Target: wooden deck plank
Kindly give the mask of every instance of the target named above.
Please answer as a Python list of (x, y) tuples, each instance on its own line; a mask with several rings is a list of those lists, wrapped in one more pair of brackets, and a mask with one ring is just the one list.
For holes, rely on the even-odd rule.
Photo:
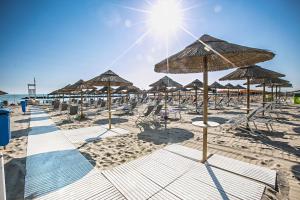
[(242, 176), (250, 178), (268, 185), (273, 188), (275, 188), (276, 182), (276, 171), (263, 167), (244, 162), (215, 154), (209, 158), (207, 162), (208, 163), (212, 166), (218, 167), (218, 168), (229, 171), (233, 173), (238, 174)]

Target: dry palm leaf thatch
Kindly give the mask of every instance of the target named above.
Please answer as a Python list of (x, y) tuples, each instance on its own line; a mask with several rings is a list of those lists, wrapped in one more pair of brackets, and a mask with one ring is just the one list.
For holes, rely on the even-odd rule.
[(224, 89), (225, 87), (221, 84), (216, 81), (209, 86), (211, 88), (220, 89)]
[(208, 71), (216, 71), (254, 64), (272, 59), (275, 54), (269, 51), (265, 50), (247, 47), (227, 42), (228, 41), (221, 40), (208, 35), (202, 35), (199, 40), (188, 46), (183, 50), (169, 57), (155, 65), (154, 72), (171, 73), (196, 73), (203, 72), (203, 81), (204, 85), (203, 100), (204, 100), (203, 107), (203, 124), (205, 125), (203, 128), (203, 154), (202, 161), (205, 162), (207, 158), (207, 144), (208, 100)]
[[(262, 79), (253, 79), (249, 81), (249, 84), (265, 84), (267, 86), (273, 86), (271, 85), (275, 86), (277, 84), (285, 84), (289, 83), (289, 81), (279, 78), (266, 78)], [(245, 86), (248, 83), (244, 83)]]
[(0, 90), (0, 95), (6, 95), (7, 93), (3, 91)]
[(187, 88), (198, 89), (203, 88), (203, 84), (200, 80), (196, 79), (195, 80), (183, 87)]
[(227, 83), (224, 87), (227, 89), (236, 89), (235, 86), (230, 83)]
[(256, 65), (248, 65), (250, 66), (241, 67), (237, 69), (229, 74), (219, 79), (220, 81), (231, 80), (243, 80), (248, 78), (251, 79), (255, 79), (272, 78), (283, 77), (286, 75), (270, 70), (266, 69)]
[[(155, 72), (172, 73), (196, 73), (203, 72), (203, 65), (204, 67), (203, 57), (207, 57), (207, 61), (208, 71), (216, 71), (228, 69), (233, 68), (239, 66), (243, 66), (250, 65), (272, 59), (276, 55), (270, 51), (254, 48), (252, 48), (235, 44), (222, 40), (213, 37), (209, 35), (203, 35), (196, 41), (192, 44), (188, 46), (183, 50), (175, 54), (155, 65)], [(221, 55), (227, 59), (225, 59), (219, 56)], [(216, 54), (217, 51), (219, 55)]]
[(116, 89), (116, 92), (119, 92), (126, 91), (126, 93), (139, 93), (143, 92), (137, 87), (132, 85), (130, 86), (121, 86)]
[(173, 87), (182, 87), (182, 85), (172, 79), (167, 76), (164, 76), (164, 77), (153, 83), (148, 86), (153, 87), (164, 88)]
[(109, 129), (111, 129), (111, 87), (114, 86), (127, 86), (132, 85), (132, 83), (122, 78), (112, 71), (110, 69), (102, 74), (93, 78), (88, 81), (87, 80), (87, 84), (95, 86), (105, 86), (109, 87), (107, 89), (108, 106), (109, 120)]
[(109, 70), (104, 73), (99, 75), (99, 76), (94, 77), (94, 78), (87, 81), (87, 84), (95, 86), (127, 86), (132, 85), (132, 83), (122, 78), (113, 72), (114, 71)]

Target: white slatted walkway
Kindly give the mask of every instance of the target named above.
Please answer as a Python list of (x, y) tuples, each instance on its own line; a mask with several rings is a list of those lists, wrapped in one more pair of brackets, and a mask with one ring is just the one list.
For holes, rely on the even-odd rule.
[(276, 172), (275, 170), (271, 170), (267, 168), (247, 163), (237, 160), (218, 155), (215, 154), (208, 159), (208, 163), (213, 166), (217, 167), (221, 169), (229, 171), (233, 173), (259, 181), (268, 185), (273, 188), (275, 188), (276, 182)]
[[(223, 170), (199, 163), (177, 154), (175, 154), (164, 149), (161, 149), (151, 154), (130, 162), (117, 167), (111, 170), (105, 171), (103, 173), (122, 194), (129, 200), (140, 199), (199, 199), (200, 196), (203, 199), (235, 199), (256, 200), (261, 199), (265, 186), (262, 184), (240, 176)], [(178, 148), (181, 148), (179, 144)]]
[(202, 151), (201, 151), (180, 145), (176, 144), (172, 144), (165, 147), (164, 149), (171, 152), (182, 156), (190, 159), (196, 161), (201, 161), (202, 159)]
[(25, 190), (24, 198), (29, 199), (83, 199), (94, 198), (95, 196), (99, 199), (103, 199), (102, 196), (107, 198), (107, 190), (109, 189), (116, 199), (122, 199), (122, 196), (109, 181), (106, 180), (102, 174), (91, 165), (62, 133), (61, 131), (56, 128), (53, 122), (49, 118), (47, 114), (37, 107), (32, 107), (31, 112), (31, 119), (30, 124), (31, 130), (29, 130), (26, 165)]
[(225, 192), (234, 196), (242, 199), (247, 200), (261, 199), (263, 193), (265, 189), (264, 185), (260, 183), (231, 173), (214, 167), (212, 167), (207, 164), (199, 164), (199, 165), (185, 174), (184, 177), (191, 178), (195, 179), (213, 187), (216, 187)]
[(120, 135), (124, 135), (130, 133), (127, 130), (119, 128), (112, 128), (111, 130), (107, 130), (104, 126), (95, 126), (91, 127), (88, 127), (76, 129), (67, 130), (63, 130), (62, 133), (73, 143), (82, 143), (91, 141), (96, 140), (102, 139), (103, 138), (116, 136)]

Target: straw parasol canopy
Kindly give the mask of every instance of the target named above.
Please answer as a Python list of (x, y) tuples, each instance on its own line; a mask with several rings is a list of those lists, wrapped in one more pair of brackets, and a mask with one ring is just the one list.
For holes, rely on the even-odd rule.
[(132, 85), (128, 86), (121, 86), (116, 89), (116, 92), (119, 92), (126, 91), (126, 93), (139, 93), (143, 92), (137, 87)]
[(231, 83), (228, 83), (224, 86), (227, 90), (227, 95), (228, 101), (227, 102), (227, 106), (229, 106), (230, 91), (230, 89), (235, 89), (235, 85), (234, 87)]
[(6, 95), (7, 93), (3, 91), (0, 90), (0, 95)]
[(202, 88), (203, 88), (203, 84), (200, 80), (196, 79), (195, 80), (183, 87), (188, 88), (190, 88), (195, 90), (195, 111), (197, 114), (198, 110), (197, 112), (198, 104), (198, 100), (197, 98), (198, 94), (197, 94), (199, 89)]
[(221, 84), (216, 81), (209, 86), (210, 88), (219, 89), (225, 89), (225, 87)]
[(132, 85), (132, 83), (122, 78), (112, 71), (110, 70), (107, 71), (87, 81), (87, 84), (95, 86), (106, 86), (108, 87), (107, 91), (108, 95), (108, 104), (109, 122), (109, 129), (111, 129), (111, 87), (114, 86), (127, 86)]
[(160, 91), (164, 91), (165, 93), (165, 113), (164, 117), (165, 125), (165, 130), (167, 127), (167, 93), (169, 88), (174, 88), (181, 87), (183, 86), (169, 77), (168, 76), (164, 76), (164, 77), (153, 83), (149, 85), (149, 86), (154, 88), (155, 90)]
[[(265, 86), (267, 86), (271, 87), (271, 96), (273, 102), (274, 97), (274, 93), (273, 89), (274, 85), (276, 88), (278, 85), (290, 83), (288, 81), (283, 79), (277, 78), (265, 78), (263, 79), (253, 79), (249, 81), (249, 84), (261, 84), (261, 87), (263, 87), (263, 106), (265, 102)], [(244, 83), (245, 86), (248, 83)]]
[(216, 100), (217, 102), (217, 89), (224, 89), (225, 87), (216, 81), (210, 85), (209, 88), (213, 88), (215, 90), (214, 101), (214, 106), (215, 104), (214, 108), (217, 109), (216, 104), (217, 106)]
[(254, 79), (275, 78), (284, 76), (286, 76), (282, 74), (277, 72), (266, 69), (256, 65), (248, 65), (250, 66), (241, 67), (237, 69), (229, 74), (219, 79), (220, 80), (222, 81), (227, 80), (247, 80), (247, 113), (249, 113), (250, 109), (250, 80), (253, 79)]
[(66, 91), (73, 92), (80, 92), (81, 98), (81, 107), (80, 111), (81, 111), (80, 117), (81, 119), (84, 118), (83, 111), (83, 89), (94, 89), (96, 88), (91, 85), (88, 85), (86, 82), (81, 79), (80, 80), (71, 85), (66, 86), (64, 90)]
[(203, 72), (204, 93), (203, 94), (204, 103), (203, 116), (203, 124), (205, 125), (203, 128), (203, 154), (202, 161), (205, 162), (207, 158), (207, 128), (208, 116), (207, 118), (208, 110), (208, 71), (215, 71), (228, 69), (240, 66), (250, 65), (272, 59), (274, 57), (274, 53), (264, 50), (255, 48), (251, 48), (227, 42), (228, 41), (221, 40), (208, 35), (203, 35), (196, 41), (178, 53), (175, 54), (155, 65), (154, 72), (171, 73), (198, 73)]

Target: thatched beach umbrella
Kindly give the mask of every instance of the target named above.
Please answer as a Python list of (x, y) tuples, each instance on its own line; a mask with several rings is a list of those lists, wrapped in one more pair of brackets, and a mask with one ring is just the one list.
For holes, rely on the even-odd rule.
[[(263, 106), (264, 106), (266, 101), (265, 98), (265, 88), (266, 86), (270, 86), (272, 91), (271, 90), (272, 100), (273, 102), (273, 87), (275, 83), (279, 84), (283, 84), (288, 83), (288, 81), (278, 78), (272, 78), (268, 77), (270, 78), (257, 79), (253, 79), (249, 81), (249, 84), (261, 84), (261, 87), (263, 87)], [(280, 74), (280, 76), (277, 77), (283, 77), (286, 75)], [(279, 73), (277, 74), (279, 75)], [(245, 84), (247, 84), (246, 82)]]
[(231, 83), (228, 83), (224, 86), (227, 90), (227, 95), (228, 101), (227, 102), (227, 106), (229, 106), (230, 92), (231, 89), (235, 89), (235, 85), (234, 87)]
[(207, 128), (208, 116), (207, 118), (208, 110), (208, 71), (216, 71), (228, 69), (240, 66), (250, 65), (272, 59), (275, 55), (273, 53), (268, 51), (254, 48), (251, 48), (234, 44), (204, 34), (200, 39), (188, 46), (183, 50), (155, 65), (155, 72), (172, 73), (199, 73), (203, 72), (204, 93), (203, 94), (204, 103), (203, 116), (203, 122), (205, 126), (203, 128), (203, 156), (202, 158), (203, 162), (207, 160)]
[(116, 89), (115, 92), (116, 93), (126, 94), (127, 95), (126, 100), (126, 102), (128, 102), (129, 96), (129, 94), (138, 94), (142, 92), (138, 87), (132, 85), (130, 86), (121, 86)]
[(114, 86), (125, 86), (132, 85), (132, 83), (122, 78), (110, 70), (109, 70), (104, 73), (99, 75), (92, 79), (86, 82), (90, 85), (97, 86), (107, 86), (108, 94), (108, 103), (109, 121), (109, 129), (111, 129), (111, 87)]
[(57, 90), (56, 93), (58, 94), (62, 94), (63, 101), (64, 103), (64, 95), (68, 93), (74, 89), (70, 89), (71, 84), (69, 84), (67, 85), (62, 88)]
[(84, 118), (83, 111), (83, 89), (94, 89), (94, 87), (90, 85), (89, 85), (84, 81), (81, 79), (80, 80), (74, 83), (74, 84), (67, 87), (67, 91), (72, 92), (70, 91), (75, 92), (80, 92), (81, 100), (81, 107), (80, 111), (81, 111), (80, 117), (81, 119)]
[(0, 95), (6, 95), (7, 93), (3, 91), (0, 90)]
[(246, 88), (238, 84), (238, 85), (235, 86), (235, 89), (237, 89), (238, 95), (238, 103), (240, 100), (240, 90), (246, 89)]
[(165, 128), (167, 128), (167, 102), (168, 94), (167, 96), (168, 90), (168, 88), (171, 88), (182, 87), (182, 85), (172, 79), (167, 76), (164, 76), (164, 77), (153, 83), (148, 86), (152, 87), (156, 88), (156, 89), (164, 92), (165, 94), (165, 114), (164, 118), (165, 124)]
[(249, 113), (250, 109), (250, 80), (253, 79), (273, 78), (284, 76), (284, 75), (277, 72), (266, 69), (256, 65), (248, 65), (250, 66), (241, 67), (237, 69), (229, 74), (219, 79), (219, 80), (223, 81), (228, 80), (247, 80), (247, 114)]
[(190, 83), (183, 87), (188, 88), (190, 88), (194, 90), (195, 90), (195, 109), (196, 109), (195, 111), (197, 114), (198, 110), (197, 112), (198, 106), (198, 101), (197, 97), (198, 95), (197, 91), (201, 89), (202, 87), (203, 89), (203, 84), (200, 80), (196, 79), (194, 81)]
[(217, 95), (217, 89), (224, 89), (225, 87), (219, 83), (215, 81), (214, 83), (213, 83), (208, 87), (213, 88), (214, 88), (215, 92), (214, 99), (215, 110), (216, 109), (216, 105)]

